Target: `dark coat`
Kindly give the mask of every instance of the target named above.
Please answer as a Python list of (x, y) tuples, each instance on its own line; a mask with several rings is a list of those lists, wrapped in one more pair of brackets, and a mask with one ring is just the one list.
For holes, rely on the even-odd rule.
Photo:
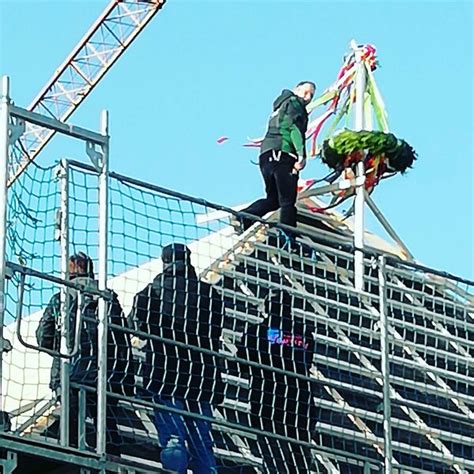
[(170, 342), (159, 340), (149, 339), (145, 347), (146, 359), (144, 366), (144, 388), (152, 394), (167, 397), (176, 397), (191, 401), (207, 401), (216, 404), (223, 400), (223, 389), (219, 359), (215, 356), (198, 352), (194, 348), (201, 348), (219, 352), (223, 313), (223, 302), (219, 295), (209, 284), (199, 281), (194, 268), (186, 257), (182, 255), (169, 256), (164, 265), (164, 271), (151, 283), (135, 296), (131, 317), (140, 330), (148, 334), (173, 341), (185, 343), (187, 347), (178, 347)]
[[(97, 385), (97, 333), (98, 297), (84, 294), (82, 310), (82, 317), (79, 347), (79, 352), (70, 361), (70, 382), (77, 383), (93, 386)], [(127, 333), (109, 328), (107, 342), (108, 377), (109, 389), (117, 393), (132, 395), (135, 385), (132, 354), (130, 339)], [(60, 352), (60, 293), (56, 293), (51, 299), (47, 306), (39, 323), (36, 333), (37, 342), (39, 346)], [(109, 324), (125, 327), (126, 323), (121, 306), (115, 293), (113, 293), (113, 299), (106, 305)], [(69, 294), (69, 345), (72, 350), (74, 343), (74, 333), (77, 314), (78, 296), (76, 290), (71, 290)], [(50, 387), (54, 390), (58, 390), (60, 383), (60, 357), (56, 356), (53, 360), (51, 371)], [(78, 277), (73, 282), (88, 288), (97, 289), (97, 282), (90, 277)]]
[[(295, 378), (292, 374), (308, 376), (314, 352), (314, 325), (292, 316), (291, 309), (291, 297), (286, 293), (280, 293), (267, 304), (268, 317), (260, 324), (252, 325), (244, 336), (238, 349), (238, 357), (262, 364), (262, 367), (247, 366), (242, 368), (243, 374), (250, 379), (250, 396), (252, 423), (256, 428), (278, 431), (284, 430), (284, 434), (301, 439), (309, 436), (312, 422), (311, 382)], [(265, 367), (282, 369), (288, 371), (288, 375), (273, 372)]]

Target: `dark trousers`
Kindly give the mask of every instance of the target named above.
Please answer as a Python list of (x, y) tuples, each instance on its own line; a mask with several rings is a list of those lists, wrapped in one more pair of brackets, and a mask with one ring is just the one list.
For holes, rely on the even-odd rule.
[[(123, 443), (122, 438), (118, 430), (116, 409), (117, 407), (117, 399), (107, 398), (106, 419), (106, 453), (114, 455), (120, 455), (121, 446)], [(97, 412), (97, 399), (95, 393), (85, 392), (85, 417), (93, 419), (94, 424), (94, 428), (87, 424), (85, 432), (86, 438), (86, 445), (95, 448), (96, 444)], [(79, 389), (71, 389), (69, 403), (69, 441), (71, 447), (78, 447), (79, 398)], [(60, 426), (60, 421), (56, 420), (48, 429), (46, 435), (52, 437), (59, 438)], [(85, 420), (80, 421), (85, 422)]]
[[(297, 215), (296, 206), (298, 174), (293, 172), (294, 167), (296, 160), (291, 156), (286, 153), (270, 151), (260, 155), (259, 160), (260, 170), (264, 180), (265, 185), (266, 197), (256, 201), (243, 211), (256, 216), (262, 217), (269, 212), (274, 211), (280, 208), (280, 223), (285, 224), (292, 227), (296, 227), (296, 217)], [(243, 223), (245, 230), (254, 223), (246, 218)]]
[[(284, 441), (262, 435), (257, 437), (259, 443), (252, 446), (252, 452), (258, 457), (263, 458), (266, 473), (271, 474), (290, 474), (309, 473), (312, 465), (310, 449), (290, 441)], [(289, 428), (287, 423), (277, 422), (270, 420), (262, 420), (263, 429), (271, 433), (278, 434), (293, 439), (298, 439), (306, 442), (310, 442), (310, 432), (299, 430), (293, 427)]]

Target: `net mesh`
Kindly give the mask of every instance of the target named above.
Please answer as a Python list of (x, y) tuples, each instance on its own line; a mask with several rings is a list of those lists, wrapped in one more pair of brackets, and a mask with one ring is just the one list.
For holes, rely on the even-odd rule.
[[(410, 463), (421, 469), (439, 472), (450, 469), (454, 472), (463, 472), (463, 460), (469, 460), (472, 467), (473, 451), (472, 435), (474, 402), (473, 371), (473, 289), (472, 284), (443, 277), (426, 271), (398, 265), (387, 267), (388, 285), (388, 309), (391, 322), (389, 329), (390, 355), (390, 379), (393, 389), (397, 394), (393, 403), (400, 415), (393, 423), (394, 447), (402, 464)], [(404, 400), (413, 403), (410, 407), (402, 405)]]
[[(23, 319), (19, 333), (24, 342), (36, 345), (34, 332), (46, 303), (57, 289), (53, 283), (43, 278), (26, 278), (22, 302), (19, 301), (20, 275), (16, 273), (6, 283), (5, 311), (3, 332), (4, 346), (12, 350), (3, 351), (2, 390), (2, 411), (8, 414), (8, 425), (13, 432), (20, 434), (30, 425), (32, 419), (40, 418), (43, 413), (54, 409), (49, 385), (50, 357), (22, 344), (17, 336), (16, 325), (19, 309), (27, 318)], [(23, 177), (10, 188), (7, 212), (7, 229), (6, 252), (8, 261), (24, 265), (43, 273), (59, 276), (60, 248), (56, 241), (57, 222), (60, 196), (55, 167), (42, 168), (33, 163)]]
[[(70, 429), (74, 434), (68, 441), (85, 451), (96, 449), (97, 333), (98, 299), (105, 298), (108, 318), (107, 373), (107, 452), (140, 462), (148, 470), (167, 468), (230, 472), (379, 472), (385, 455), (383, 421), (384, 407), (381, 346), (381, 303), (378, 259), (368, 256), (365, 260), (365, 291), (354, 291), (354, 253), (341, 244), (342, 235), (316, 215), (305, 215), (304, 234), (292, 240), (277, 226), (257, 222), (245, 233), (235, 232), (235, 219), (216, 205), (112, 173), (109, 181), (108, 286), (113, 292), (100, 296), (89, 278), (81, 290), (70, 288), (71, 306), (66, 310), (72, 329), (80, 315), (78, 355), (71, 359)], [(390, 393), (393, 467), (400, 472), (467, 472), (473, 469), (473, 283), (389, 258), (385, 271)], [(57, 240), (60, 188), (55, 168), (32, 167), (13, 185), (9, 199), (8, 259), (40, 272), (26, 277), (20, 332), (26, 342), (38, 346), (37, 332), (49, 309), (60, 313), (59, 282), (47, 278), (60, 275), (60, 246)], [(18, 268), (8, 283), (4, 336), (14, 347), (3, 355), (3, 411), (9, 415), (11, 433), (57, 443), (60, 399), (50, 387), (52, 356), (24, 346), (15, 334), (22, 272)], [(91, 260), (91, 268), (98, 269), (99, 217), (98, 174), (93, 168), (71, 162), (69, 174), (69, 222), (70, 254), (85, 253)]]

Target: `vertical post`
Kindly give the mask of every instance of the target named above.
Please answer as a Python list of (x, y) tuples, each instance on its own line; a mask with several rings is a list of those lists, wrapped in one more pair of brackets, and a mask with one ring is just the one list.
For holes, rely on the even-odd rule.
[(3, 406), (3, 386), (2, 382), (3, 366), (3, 350), (4, 344), (3, 333), (5, 306), (5, 284), (6, 270), (5, 266), (6, 262), (6, 232), (7, 210), (7, 186), (8, 164), (9, 136), (9, 107), (10, 103), (9, 92), (9, 80), (8, 76), (3, 76), (1, 82), (0, 113), (0, 349), (0, 410)]
[[(60, 229), (59, 229), (61, 253), (61, 279), (65, 281), (69, 280), (69, 165), (67, 160), (63, 159), (60, 164), (59, 175), (61, 195), (60, 222)], [(70, 372), (70, 359), (66, 358), (61, 358), (60, 385), (61, 408), (60, 417), (60, 442), (62, 446), (69, 446), (69, 416), (70, 382), (69, 378)], [(60, 346), (62, 355), (71, 353), (73, 343), (71, 335), (69, 308), (69, 290), (67, 286), (63, 286), (60, 293), (61, 297), (61, 342)]]
[[(357, 162), (356, 173), (355, 219), (354, 232), (354, 244), (356, 248), (354, 265), (355, 285), (356, 290), (362, 291), (364, 287), (364, 255), (362, 250), (358, 250), (364, 248), (364, 179), (365, 175), (364, 162)], [(366, 73), (365, 66), (362, 60), (361, 51), (353, 40), (352, 47), (355, 53), (356, 63), (355, 94), (356, 93), (355, 113), (354, 128), (356, 131), (363, 130), (365, 125), (364, 118), (364, 106), (366, 83)]]
[(378, 272), (379, 280), (379, 302), (381, 349), (381, 369), (383, 384), (383, 421), (384, 443), (384, 474), (392, 474), (392, 446), (391, 423), (391, 412), (390, 389), (389, 376), (390, 378), (389, 355), (389, 343), (388, 339), (389, 335), (388, 326), (387, 300), (386, 289), (386, 275), (385, 256), (380, 256)]
[[(98, 412), (97, 419), (97, 452), (101, 455), (105, 454), (106, 446), (106, 414), (107, 368), (107, 305), (104, 299), (100, 297), (98, 308), (98, 368), (97, 401)], [(109, 145), (108, 140), (106, 145), (102, 146), (102, 156), (101, 169), (99, 177), (99, 261), (98, 284), (99, 290), (104, 291), (107, 289), (107, 255), (108, 233), (108, 173)], [(104, 136), (108, 136), (108, 112), (104, 110), (101, 114), (100, 131)]]
[(78, 430), (78, 447), (81, 451), (86, 449), (86, 431), (85, 427), (86, 421), (86, 394), (83, 388), (80, 388), (78, 395), (78, 424), (77, 422)]

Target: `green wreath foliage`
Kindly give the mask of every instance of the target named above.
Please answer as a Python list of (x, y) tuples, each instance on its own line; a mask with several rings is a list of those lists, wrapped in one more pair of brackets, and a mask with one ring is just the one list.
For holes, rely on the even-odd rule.
[(324, 141), (319, 154), (323, 162), (333, 169), (344, 169), (347, 165), (348, 157), (355, 152), (366, 151), (366, 157), (383, 156), (388, 172), (399, 172), (404, 173), (408, 168), (412, 167), (413, 163), (416, 159), (416, 152), (405, 140), (399, 139), (391, 133), (386, 133), (379, 131), (361, 131), (343, 130), (332, 137)]

